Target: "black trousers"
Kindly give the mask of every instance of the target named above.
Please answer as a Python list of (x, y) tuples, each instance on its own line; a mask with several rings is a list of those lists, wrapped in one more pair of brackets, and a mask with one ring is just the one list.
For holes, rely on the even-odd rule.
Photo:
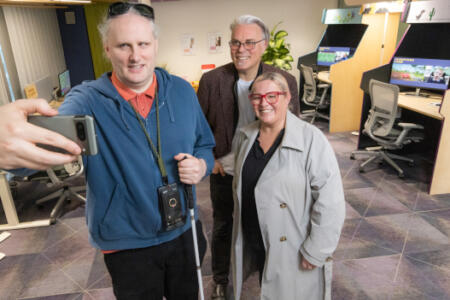
[(212, 264), (213, 278), (216, 284), (228, 284), (228, 279), (230, 263), (233, 218), (233, 210), (234, 204), (233, 200), (232, 185), (233, 177), (230, 175), (221, 176), (220, 174), (212, 174), (210, 177), (210, 189), (213, 211), (213, 228), (211, 248), (212, 256)]
[[(104, 255), (105, 263), (112, 279), (114, 294), (118, 300), (162, 300), (164, 295), (169, 300), (177, 300), (181, 299), (194, 300), (198, 300), (198, 287), (192, 231), (188, 230), (176, 239), (162, 244), (145, 248), (126, 250)], [(203, 234), (201, 222), (196, 221), (200, 260), (202, 262), (206, 249), (206, 241)]]
[(259, 241), (252, 237), (250, 238), (246, 238), (244, 233), (245, 246), (246, 245), (247, 246), (251, 253), (253, 261), (256, 265), (257, 269), (259, 273), (259, 281), (261, 287), (263, 273), (265, 265), (266, 255), (266, 254), (263, 242)]

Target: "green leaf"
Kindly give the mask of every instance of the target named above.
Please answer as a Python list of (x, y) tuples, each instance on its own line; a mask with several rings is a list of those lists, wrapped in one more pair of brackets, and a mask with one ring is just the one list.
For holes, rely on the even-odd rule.
[(277, 32), (274, 36), (274, 38), (275, 40), (283, 38), (289, 34), (284, 30), (281, 30)]
[(275, 46), (274, 48), (278, 49), (281, 48), (284, 42), (284, 39), (281, 39), (276, 41)]
[(286, 55), (282, 57), (279, 57), (284, 60), (286, 62), (291, 62), (293, 61), (293, 57), (290, 55)]
[(288, 63), (284, 63), (286, 64), (283, 64), (282, 68), (285, 70), (291, 70), (292, 68), (290, 64)]
[(272, 38), (275, 34), (276, 28), (279, 27), (277, 26), (283, 22), (281, 21), (275, 25), (270, 34)]
[(280, 66), (281, 66), (285, 63), (284, 60), (277, 58), (274, 60), (275, 65)]
[(271, 55), (267, 55), (262, 57), (262, 61), (266, 62), (267, 61), (272, 61), (273, 60), (273, 56)]

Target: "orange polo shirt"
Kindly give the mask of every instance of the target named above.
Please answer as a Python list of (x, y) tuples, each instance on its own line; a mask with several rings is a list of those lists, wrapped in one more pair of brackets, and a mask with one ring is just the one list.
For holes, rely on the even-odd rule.
[(151, 109), (155, 94), (157, 86), (157, 81), (155, 73), (153, 73), (153, 79), (152, 83), (147, 90), (141, 93), (137, 93), (133, 91), (122, 83), (117, 77), (114, 71), (112, 73), (111, 80), (114, 86), (122, 97), (133, 106), (136, 110), (142, 117), (146, 118)]
[[(112, 73), (111, 80), (114, 86), (122, 97), (133, 106), (136, 110), (142, 117), (146, 118), (151, 109), (155, 94), (157, 86), (157, 81), (155, 73), (153, 73), (153, 81), (147, 90), (142, 93), (137, 93), (133, 91), (122, 83), (117, 77), (114, 71)], [(107, 254), (114, 253), (120, 250), (102, 250), (102, 253)]]

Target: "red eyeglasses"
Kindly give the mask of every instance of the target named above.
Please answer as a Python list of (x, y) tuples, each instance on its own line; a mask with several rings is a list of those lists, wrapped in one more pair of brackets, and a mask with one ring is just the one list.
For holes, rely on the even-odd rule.
[(256, 104), (260, 103), (262, 99), (265, 99), (267, 103), (272, 104), (274, 104), (278, 102), (280, 94), (281, 95), (286, 95), (286, 92), (272, 91), (271, 92), (267, 92), (266, 94), (253, 93), (249, 94), (249, 100)]

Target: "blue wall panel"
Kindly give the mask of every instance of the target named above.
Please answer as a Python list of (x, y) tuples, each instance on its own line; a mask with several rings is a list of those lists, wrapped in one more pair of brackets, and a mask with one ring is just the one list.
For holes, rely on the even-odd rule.
[[(90, 50), (87, 30), (83, 6), (70, 6), (66, 9), (57, 9), (57, 14), (65, 58), (67, 68), (70, 72), (70, 77), (72, 86), (78, 85), (85, 80), (91, 80), (95, 79), (94, 72)], [(74, 12), (75, 16), (75, 24), (66, 24), (65, 12)]]

